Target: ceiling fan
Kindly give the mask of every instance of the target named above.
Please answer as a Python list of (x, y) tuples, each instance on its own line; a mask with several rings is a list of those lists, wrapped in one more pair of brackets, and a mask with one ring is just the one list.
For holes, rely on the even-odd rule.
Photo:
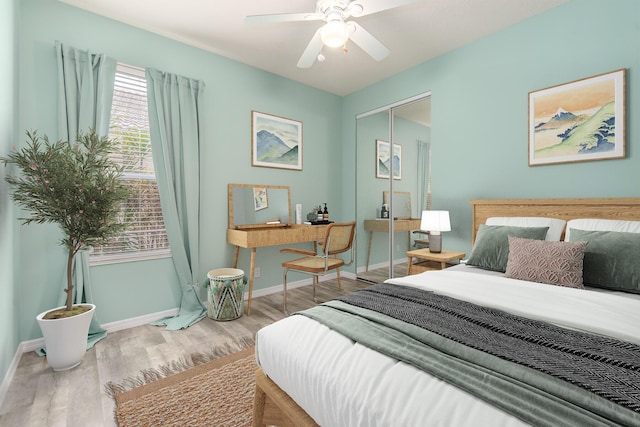
[(356, 18), (394, 8), (418, 1), (417, 0), (317, 0), (315, 12), (305, 13), (272, 14), (262, 15), (253, 15), (245, 17), (245, 23), (267, 23), (322, 20), (326, 23), (317, 30), (297, 63), (298, 68), (310, 68), (317, 58), (320, 62), (325, 59), (321, 54), (323, 45), (329, 47), (345, 47), (346, 41), (351, 40), (377, 61), (384, 59), (390, 52), (385, 46), (355, 21), (344, 21), (351, 17)]

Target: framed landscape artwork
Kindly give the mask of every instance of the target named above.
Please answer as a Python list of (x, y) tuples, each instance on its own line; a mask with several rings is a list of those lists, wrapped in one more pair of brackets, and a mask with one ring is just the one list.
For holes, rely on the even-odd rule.
[(268, 208), (268, 195), (266, 187), (253, 187), (254, 210), (257, 211), (262, 210)]
[(402, 178), (402, 146), (398, 144), (394, 144), (393, 154), (391, 156), (390, 143), (382, 140), (376, 140), (376, 178), (380, 178), (389, 179), (390, 171), (393, 167), (393, 177), (398, 180)]
[(302, 142), (302, 122), (255, 111), (252, 111), (252, 166), (268, 167), (297, 170), (302, 170)]
[(549, 164), (620, 158), (625, 158), (625, 69), (611, 72), (529, 93), (529, 166)]

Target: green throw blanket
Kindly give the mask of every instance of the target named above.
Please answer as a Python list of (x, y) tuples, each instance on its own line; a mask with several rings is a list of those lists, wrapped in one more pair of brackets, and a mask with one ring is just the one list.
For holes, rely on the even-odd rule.
[(640, 426), (640, 348), (632, 344), (562, 328), (414, 288), (387, 284), (378, 284), (333, 301), (296, 313), (315, 319), (349, 338), (388, 356), (412, 365), (476, 396), (533, 425), (546, 426)]

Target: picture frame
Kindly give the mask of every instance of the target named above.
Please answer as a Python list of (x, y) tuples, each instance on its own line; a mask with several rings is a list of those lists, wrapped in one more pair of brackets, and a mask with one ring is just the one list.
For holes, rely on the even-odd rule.
[(266, 187), (253, 187), (253, 191), (254, 209), (255, 211), (259, 211), (268, 208), (268, 195)]
[(625, 68), (610, 72), (535, 91), (529, 92), (529, 126), (528, 161), (530, 166), (621, 158), (625, 158)]
[(302, 170), (303, 160), (303, 123), (299, 121), (256, 111), (252, 111), (252, 140), (251, 144), (252, 166), (297, 170)]
[(394, 179), (398, 180), (402, 179), (402, 146), (398, 144), (394, 144), (393, 157), (391, 154), (390, 143), (382, 140), (376, 140), (376, 178), (389, 179), (390, 162), (393, 161), (393, 167)]

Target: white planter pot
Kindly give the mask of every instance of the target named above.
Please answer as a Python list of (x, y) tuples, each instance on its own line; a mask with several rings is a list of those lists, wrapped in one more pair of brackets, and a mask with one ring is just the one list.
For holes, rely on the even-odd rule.
[(92, 317), (95, 310), (95, 305), (84, 303), (82, 305), (91, 306), (91, 310), (76, 316), (67, 318), (46, 320), (42, 318), (51, 310), (39, 314), (36, 318), (40, 327), (44, 337), (47, 361), (50, 367), (55, 371), (62, 371), (70, 369), (80, 364), (86, 351), (88, 333)]

